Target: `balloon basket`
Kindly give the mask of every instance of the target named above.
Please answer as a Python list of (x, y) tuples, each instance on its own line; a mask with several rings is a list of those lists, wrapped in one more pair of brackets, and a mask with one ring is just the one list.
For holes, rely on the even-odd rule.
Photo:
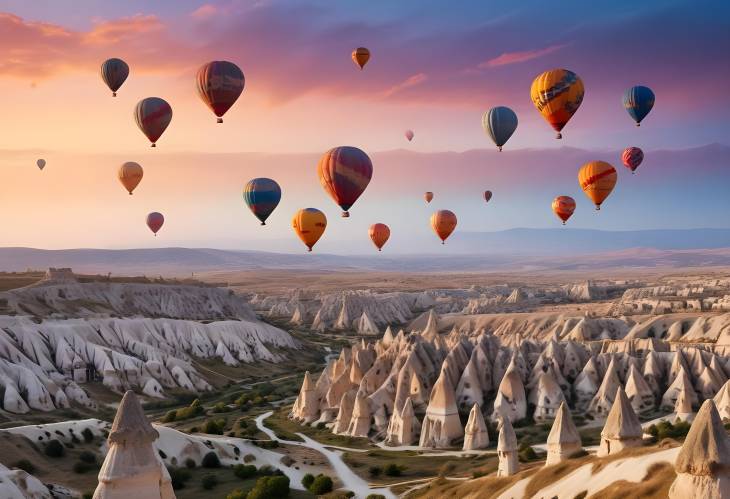
[(130, 197), (132, 194), (131, 190), (129, 193)]
[(154, 144), (153, 142), (150, 147), (151, 147), (155, 148), (156, 146), (155, 142)]
[(565, 226), (566, 224), (565, 220), (564, 222), (563, 220), (562, 225)]
[(562, 139), (562, 134), (558, 132), (556, 136), (556, 139)]
[(349, 218), (350, 216), (349, 212), (347, 211), (343, 211), (341, 215), (344, 218)]
[(502, 152), (502, 146), (498, 146), (499, 153), (500, 152)]
[(636, 123), (636, 127), (640, 127), (640, 123)]
[(596, 206), (595, 210), (598, 211), (600, 211), (600, 205), (596, 205)]
[(265, 226), (267, 224), (265, 222), (261, 222), (260, 224), (261, 226)]
[(117, 95), (116, 91), (115, 93), (114, 91), (112, 94), (113, 97), (116, 97)]
[(308, 248), (308, 252), (312, 252), (312, 248)]
[(217, 117), (217, 123), (223, 123), (223, 119), (219, 117), (218, 119)]

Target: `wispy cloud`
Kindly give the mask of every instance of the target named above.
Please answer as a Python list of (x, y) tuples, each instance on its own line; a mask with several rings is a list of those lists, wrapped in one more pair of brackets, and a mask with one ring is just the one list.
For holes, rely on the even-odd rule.
[(419, 73), (410, 76), (403, 81), (389, 88), (382, 93), (382, 96), (386, 98), (391, 96), (402, 91), (419, 85), (427, 80), (428, 76), (424, 73)]
[(511, 52), (506, 52), (494, 58), (488, 60), (479, 64), (478, 68), (483, 69), (521, 63), (542, 57), (555, 52), (565, 47), (567, 44), (558, 44), (535, 50)]

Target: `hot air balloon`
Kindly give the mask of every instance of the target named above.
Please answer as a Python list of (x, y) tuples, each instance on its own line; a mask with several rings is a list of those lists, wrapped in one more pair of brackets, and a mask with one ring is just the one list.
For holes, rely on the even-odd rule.
[(129, 67), (123, 60), (116, 58), (112, 58), (103, 62), (100, 70), (101, 76), (103, 80), (112, 92), (113, 97), (116, 97), (116, 91), (120, 88), (127, 78), (129, 73)]
[(497, 146), (499, 151), (502, 151), (502, 147), (509, 139), (517, 128), (518, 122), (517, 115), (509, 107), (499, 106), (491, 109), (485, 113), (482, 118), (482, 124), (485, 131), (492, 139)]
[(410, 143), (414, 137), (414, 132), (411, 130), (406, 130), (405, 132), (405, 136)]
[(580, 170), (578, 176), (579, 183), (587, 197), (593, 201), (596, 207), (596, 210), (600, 210), (600, 206), (613, 190), (617, 181), (617, 173), (614, 167), (608, 163), (603, 161), (592, 161), (583, 165)]
[(432, 200), (434, 196), (433, 192), (428, 191), (424, 193), (424, 198), (428, 204), (429, 203), (432, 201)]
[(576, 206), (575, 200), (569, 196), (557, 196), (552, 203), (552, 209), (558, 218), (562, 220), (562, 224), (565, 225), (568, 219), (571, 217), (575, 210)]
[(489, 202), (491, 199), (493, 194), (492, 193), (489, 189), (484, 192), (484, 196), (485, 202)]
[(543, 73), (536, 77), (531, 86), (531, 98), (535, 106), (545, 119), (557, 132), (558, 139), (562, 138), (561, 131), (580, 106), (584, 96), (584, 87), (580, 78), (573, 72), (563, 69), (554, 69)]
[(377, 223), (370, 226), (369, 231), (369, 235), (374, 244), (380, 252), (390, 236), (390, 230), (388, 226), (381, 223)]
[(131, 196), (133, 191), (141, 181), (143, 177), (143, 168), (137, 162), (126, 162), (118, 169), (118, 178), (127, 191)]
[(152, 212), (148, 214), (146, 221), (147, 225), (156, 237), (157, 232), (160, 230), (164, 223), (164, 216), (160, 213), (156, 212)]
[(442, 244), (445, 244), (445, 241), (454, 230), (457, 224), (457, 219), (455, 214), (448, 210), (440, 210), (434, 213), (433, 213), (430, 220), (431, 226), (434, 231), (442, 241)]
[(245, 81), (244, 75), (238, 66), (228, 61), (212, 61), (202, 66), (198, 71), (196, 78), (197, 88), (199, 95), (203, 101), (214, 113), (218, 117), (217, 122), (223, 123), (222, 117), (236, 101), (244, 89)]
[(150, 147), (156, 147), (156, 142), (168, 126), (172, 117), (172, 110), (170, 105), (163, 99), (156, 97), (148, 97), (138, 102), (135, 108), (134, 116), (137, 124), (140, 129), (152, 143)]
[(243, 198), (249, 208), (260, 221), (262, 225), (266, 225), (265, 221), (279, 204), (281, 197), (281, 189), (277, 182), (268, 178), (254, 178), (245, 185), (243, 191)]
[(360, 47), (353, 50), (351, 55), (352, 59), (360, 68), (362, 70), (368, 61), (370, 57), (370, 50), (364, 47)]
[(323, 155), (318, 164), (318, 176), (324, 189), (343, 210), (342, 217), (349, 217), (349, 209), (361, 195), (369, 183), (372, 176), (373, 167), (370, 159), (365, 152), (355, 147), (341, 146), (329, 150)]
[(646, 117), (653, 107), (655, 102), (655, 96), (653, 92), (650, 88), (643, 86), (635, 86), (625, 91), (623, 98), (623, 104), (630, 116), (634, 119), (637, 127), (640, 126), (640, 122)]
[(302, 242), (308, 247), (308, 251), (312, 252), (312, 248), (320, 238), (324, 232), (327, 225), (327, 220), (325, 215), (320, 210), (313, 208), (307, 208), (305, 209), (300, 209), (294, 216), (292, 220), (292, 227)]
[(632, 175), (643, 161), (644, 157), (643, 151), (637, 147), (628, 147), (623, 151), (622, 156), (622, 161), (625, 166), (632, 171)]
[(41, 170), (43, 170), (46, 164), (46, 160), (44, 159), (38, 159), (36, 163), (38, 168)]

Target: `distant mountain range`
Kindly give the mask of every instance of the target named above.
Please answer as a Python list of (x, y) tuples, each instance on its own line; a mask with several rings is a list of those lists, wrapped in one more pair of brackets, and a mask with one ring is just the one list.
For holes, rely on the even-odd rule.
[(693, 229), (626, 231), (608, 231), (573, 229), (514, 229), (498, 232), (464, 232), (448, 242), (450, 254), (388, 255), (388, 251), (370, 256), (347, 256), (321, 253), (299, 254), (193, 248), (124, 249), (116, 250), (92, 249), (49, 250), (29, 248), (0, 248), (0, 271), (16, 271), (54, 267), (70, 267), (79, 272), (94, 273), (188, 275), (192, 272), (200, 272), (267, 269), (371, 270), (412, 272), (565, 270), (586, 269), (721, 266), (730, 266), (730, 229)]

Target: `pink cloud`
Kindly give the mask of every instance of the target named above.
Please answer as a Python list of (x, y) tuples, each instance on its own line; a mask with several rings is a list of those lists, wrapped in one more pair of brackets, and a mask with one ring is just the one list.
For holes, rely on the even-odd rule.
[(403, 81), (391, 87), (382, 93), (383, 97), (387, 98), (406, 89), (416, 86), (424, 82), (428, 79), (427, 75), (423, 73), (419, 73), (410, 76)]
[(535, 59), (555, 52), (565, 47), (565, 43), (558, 45), (553, 45), (537, 50), (513, 52), (506, 52), (497, 57), (481, 63), (477, 66), (482, 69), (520, 63)]
[(190, 16), (198, 20), (204, 20), (209, 18), (213, 16), (218, 13), (219, 9), (215, 5), (209, 4), (204, 4), (191, 13)]

